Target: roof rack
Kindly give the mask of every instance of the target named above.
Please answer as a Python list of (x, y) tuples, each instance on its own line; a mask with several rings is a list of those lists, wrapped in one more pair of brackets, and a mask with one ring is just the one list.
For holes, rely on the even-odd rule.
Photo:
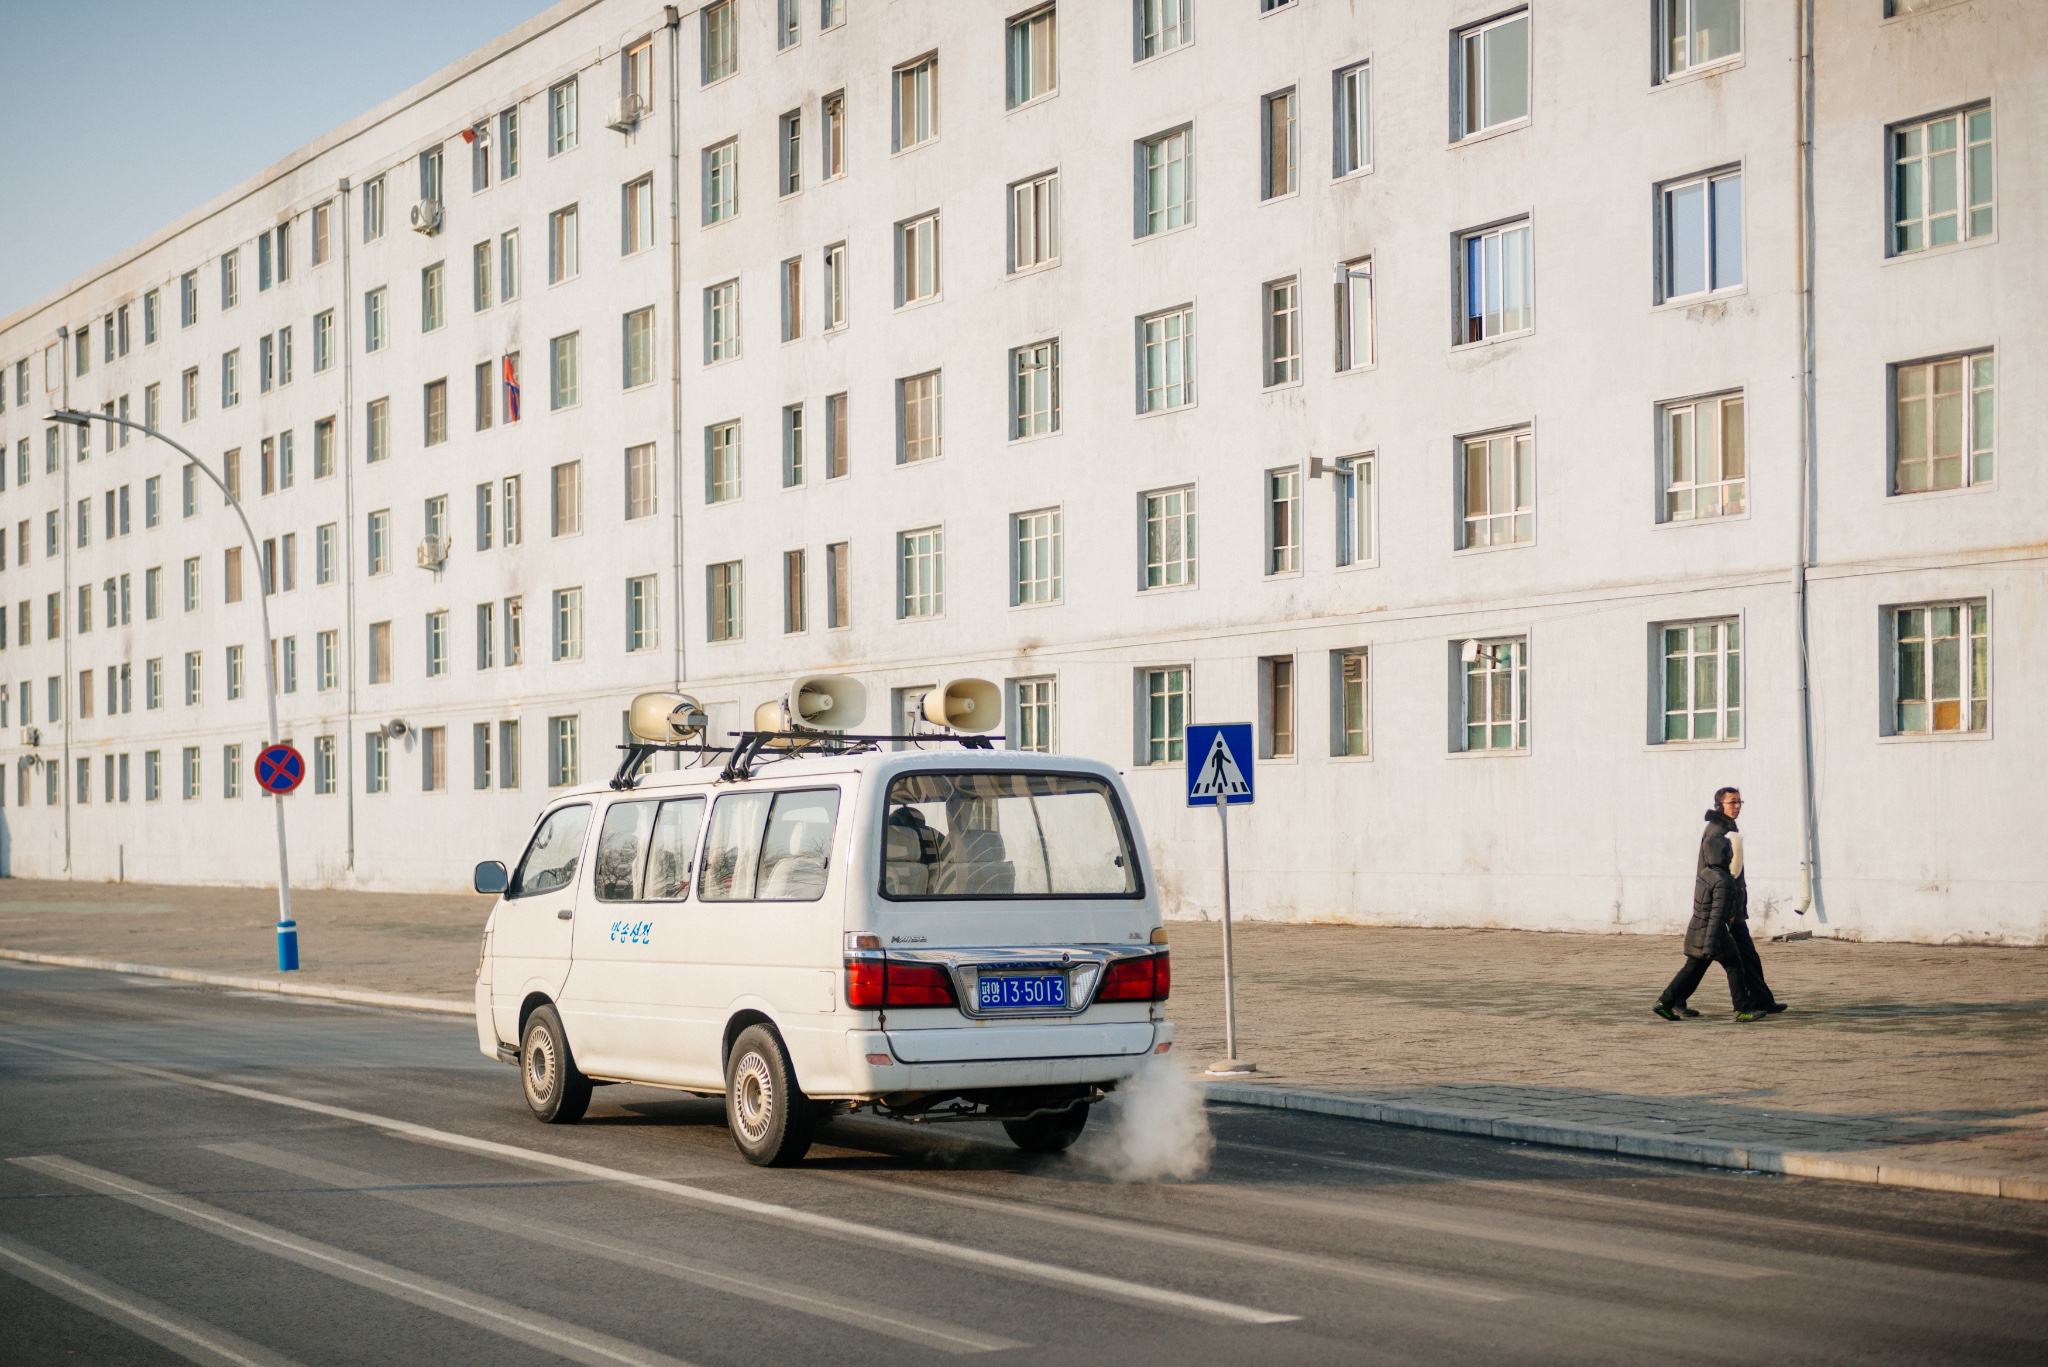
[(731, 757), (719, 774), (720, 783), (750, 779), (754, 763), (813, 755), (843, 755), (878, 751), (883, 742), (954, 743), (970, 750), (992, 751), (994, 746), (990, 735), (935, 732), (904, 734), (860, 734), (795, 730), (730, 732), (738, 741), (733, 748), (679, 742), (673, 743), (636, 742), (618, 747), (626, 753), (609, 786), (617, 791), (635, 788), (641, 767), (657, 752), (684, 752), (705, 755), (729, 753)]

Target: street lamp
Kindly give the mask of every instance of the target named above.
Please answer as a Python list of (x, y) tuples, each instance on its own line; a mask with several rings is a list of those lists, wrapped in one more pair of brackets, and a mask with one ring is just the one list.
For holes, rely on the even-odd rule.
[[(219, 488), (241, 522), (259, 578), (259, 598), (265, 643), (266, 700), (269, 726), (267, 745), (275, 745), (280, 739), (277, 716), (276, 661), (267, 603), (270, 587), (266, 578), (259, 544), (238, 498), (210, 468), (184, 446), (145, 425), (109, 414), (60, 409), (47, 414), (46, 421), (69, 424), (85, 430), (95, 420), (141, 432), (172, 447)], [(272, 794), (275, 805), (278, 863), (279, 917), (276, 928), (279, 971), (293, 971), (299, 968), (297, 929), (291, 912), (286, 837), (282, 794)]]

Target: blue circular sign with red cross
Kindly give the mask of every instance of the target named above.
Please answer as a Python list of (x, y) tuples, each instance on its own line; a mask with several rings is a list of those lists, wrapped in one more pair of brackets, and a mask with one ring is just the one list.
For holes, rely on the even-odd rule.
[(292, 745), (280, 743), (268, 747), (261, 751), (255, 762), (255, 775), (257, 783), (265, 792), (280, 795), (290, 793), (298, 787), (304, 778), (305, 766), (303, 756)]

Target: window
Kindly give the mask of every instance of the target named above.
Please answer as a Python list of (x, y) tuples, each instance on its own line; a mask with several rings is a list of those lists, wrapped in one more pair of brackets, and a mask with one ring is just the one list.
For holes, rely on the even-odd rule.
[(501, 488), (502, 495), (501, 502), (503, 544), (509, 547), (520, 543), (522, 538), (521, 501), (521, 476), (513, 476), (504, 478)]
[(1190, 711), (1190, 670), (1185, 666), (1140, 671), (1144, 726), (1138, 762), (1147, 765), (1176, 764), (1184, 762), (1185, 731)]
[(493, 668), (495, 664), (495, 602), (483, 602), (475, 606), (476, 667), (479, 671)]
[(1988, 106), (1891, 128), (1890, 135), (1893, 170), (1893, 254), (1903, 254), (1988, 236), (1995, 228), (1992, 152), (1992, 113)]
[(1375, 331), (1374, 292), (1371, 257), (1339, 265), (1336, 283), (1336, 369), (1341, 372), (1367, 368), (1375, 363)]
[(821, 165), (821, 179), (828, 181), (842, 177), (845, 172), (845, 126), (844, 91), (826, 95), (821, 102), (822, 136), (820, 140), (822, 158)]
[(1332, 715), (1331, 756), (1363, 757), (1370, 755), (1370, 681), (1369, 654), (1366, 650), (1331, 651), (1332, 681)]
[(443, 188), (443, 148), (438, 144), (419, 152), (418, 160), (420, 199), (439, 204), (444, 199)]
[(580, 274), (579, 218), (577, 205), (572, 205), (549, 214), (549, 284), (553, 285)]
[(1192, 178), (1192, 127), (1186, 126), (1140, 142), (1137, 146), (1138, 195), (1136, 235), (1142, 237), (1183, 227), (1194, 221), (1194, 198)]
[(898, 415), (898, 464), (904, 464), (938, 457), (942, 452), (942, 404), (940, 371), (925, 373), (897, 381)]
[(386, 573), (391, 569), (391, 549), (390, 514), (388, 510), (378, 510), (368, 513), (366, 521), (367, 572), (371, 575)]
[(1981, 600), (1926, 604), (1888, 610), (1894, 635), (1895, 708), (1892, 728), (1895, 734), (1932, 734), (1986, 731), (1988, 724), (1988, 604)]
[(447, 439), (447, 383), (445, 378), (428, 383), (424, 388), (423, 414), (424, 418), (424, 444), (429, 447), (444, 443)]
[(1660, 519), (1667, 522), (1704, 519), (1746, 512), (1746, 441), (1744, 396), (1738, 392), (1661, 405), (1660, 411), (1664, 496)]
[(1335, 564), (1345, 566), (1372, 563), (1376, 558), (1376, 457), (1369, 454), (1338, 460), (1332, 473), (1336, 512)]
[[(197, 271), (186, 272), (180, 277), (181, 327), (188, 328), (197, 322)], [(17, 396), (19, 401), (26, 402), (17, 384)]]
[[(163, 706), (163, 675), (161, 658), (145, 660), (144, 678), (145, 710), (160, 710)], [(24, 692), (24, 700), (29, 696)]]
[[(221, 305), (223, 312), (239, 305), (239, 249), (224, 254), (220, 259), (221, 287)], [(82, 344), (85, 340), (85, 332), (82, 328), (78, 336)], [(86, 354), (82, 345), (80, 354), (82, 362)], [(80, 374), (85, 372), (81, 363)]]
[(183, 371), (181, 378), (181, 419), (186, 422), (194, 421), (198, 415), (198, 391), (199, 371), (194, 367)]
[(446, 727), (426, 727), (420, 733), (422, 768), (422, 789), (426, 792), (445, 791), (447, 784)]
[[(292, 331), (290, 327), (279, 328), (276, 337), (277, 361), (277, 382), (280, 387), (291, 384), (293, 364)], [(124, 428), (121, 434), (123, 443), (126, 444), (127, 432)]]
[(1462, 31), (1456, 36), (1460, 52), (1457, 121), (1457, 136), (1467, 136), (1529, 117), (1530, 65), (1529, 14), (1527, 10)]
[(1370, 63), (1360, 63), (1333, 73), (1334, 126), (1333, 141), (1333, 175), (1339, 178), (1370, 170), (1372, 157), (1370, 107)]
[(523, 596), (511, 596), (504, 601), (504, 661), (507, 666), (523, 666)]
[(379, 176), (365, 182), (363, 186), (363, 239), (365, 243), (379, 239), (385, 234), (386, 184), (384, 177)]
[(1292, 656), (1264, 657), (1259, 660), (1259, 759), (1292, 759), (1295, 755), (1295, 662)]
[(315, 478), (331, 477), (334, 472), (334, 440), (335, 424), (332, 418), (317, 420), (314, 425), (314, 450), (313, 473)]
[(846, 0), (819, 0), (820, 8), (820, 31), (829, 30), (844, 24), (846, 19)]
[[(335, 738), (330, 735), (315, 737), (312, 758), (312, 786), (315, 795), (333, 795), (338, 789), (338, 766), (336, 762)], [(147, 777), (150, 771), (147, 767), (145, 771)]]
[(1012, 516), (1013, 569), (1012, 605), (1058, 603), (1063, 593), (1062, 574), (1063, 545), (1061, 509), (1050, 508)]
[(654, 96), (653, 81), (653, 43), (650, 37), (626, 47), (621, 57), (622, 94), (630, 98), (638, 98), (643, 109), (651, 108)]
[(1462, 734), (1462, 747), (1466, 752), (1524, 750), (1528, 744), (1527, 673), (1527, 639), (1519, 637), (1467, 642), (1458, 648), (1465, 681), (1465, 723)]
[(1012, 403), (1011, 434), (1012, 439), (1049, 434), (1059, 431), (1060, 416), (1058, 363), (1059, 347), (1057, 338), (1011, 350)]
[(389, 429), (389, 399), (380, 399), (369, 401), (366, 407), (365, 438), (365, 463), (378, 463), (390, 456)]
[(311, 211), (311, 264), (317, 266), (323, 264), (329, 259), (331, 248), (332, 201), (317, 204)]
[[(201, 652), (191, 651), (184, 654), (184, 685), (185, 705), (190, 706), (199, 705), (202, 695), (202, 675)], [(51, 719), (56, 721), (56, 707), (51, 708)]]
[(514, 352), (505, 355), (502, 359), (502, 414), (505, 424), (515, 424), (521, 419), (521, 388), (519, 376), (520, 353)]
[(493, 426), (495, 407), (495, 394), (494, 363), (488, 359), (476, 364), (473, 373), (473, 421), (475, 431), (489, 430)]
[(936, 53), (895, 69), (892, 83), (894, 110), (892, 147), (896, 151), (903, 151), (928, 141), (937, 134), (936, 105)]
[(1140, 319), (1139, 325), (1141, 360), (1139, 412), (1158, 412), (1187, 406), (1195, 402), (1195, 362), (1192, 305)]
[(1193, 41), (1193, 0), (1137, 0), (1135, 58), (1141, 61), (1175, 49)]
[[(117, 310), (115, 315), (118, 333), (118, 354), (124, 357), (130, 352), (130, 305), (122, 304)], [(281, 228), (279, 240), (281, 246), (284, 240)]]
[(741, 496), (743, 479), (740, 423), (734, 420), (707, 426), (705, 430), (706, 452), (706, 502), (712, 504), (736, 500)]
[(1659, 246), (1662, 263), (1659, 302), (1740, 286), (1743, 282), (1742, 205), (1742, 176), (1737, 170), (1661, 187), (1659, 197), (1662, 231)]
[(449, 626), (448, 613), (444, 610), (426, 613), (425, 618), (425, 671), (427, 678), (445, 676), (449, 669)]
[[(707, 288), (704, 292), (704, 352), (706, 365), (737, 358), (740, 354), (739, 313), (739, 281), (734, 279)], [(828, 282), (830, 277), (830, 255), (828, 251)]]
[(706, 834), (697, 897), (704, 902), (749, 901), (816, 901), (823, 895), (839, 801), (838, 791), (829, 789), (728, 795), (717, 800)]
[(580, 462), (566, 462), (552, 467), (550, 485), (550, 536), (558, 537), (580, 534)]
[[(657, 509), (656, 448), (652, 442), (626, 449), (625, 456), (626, 520), (633, 520), (654, 515)], [(479, 486), (486, 520), (480, 525), (488, 527), (489, 485)]]
[(519, 236), (516, 229), (501, 233), (499, 240), (499, 258), (500, 302), (509, 302), (519, 297), (520, 271)]
[(201, 769), (200, 748), (196, 746), (182, 747), (182, 795), (185, 800), (194, 800), (200, 797), (201, 790)]
[(778, 127), (779, 166), (778, 171), (779, 194), (784, 197), (799, 193), (802, 189), (802, 115), (800, 109), (790, 111), (780, 116)]
[(1051, 172), (1010, 186), (1011, 213), (1010, 230), (1010, 270), (1014, 272), (1056, 263), (1059, 257), (1058, 174)]
[(1291, 194), (1298, 189), (1298, 98), (1292, 88), (1263, 97), (1261, 104), (1262, 133), (1263, 141), (1261, 198), (1267, 200)]
[(1302, 522), (1301, 472), (1298, 466), (1267, 471), (1265, 479), (1267, 539), (1266, 570), (1267, 575), (1296, 572), (1301, 570)]
[(785, 50), (798, 44), (801, 40), (800, 0), (777, 0), (777, 11), (776, 30), (778, 50)]
[(826, 462), (825, 479), (845, 478), (849, 471), (848, 396), (844, 393), (827, 396), (825, 401), (826, 417)]
[(551, 87), (548, 94), (549, 140), (548, 155), (553, 157), (574, 149), (578, 142), (578, 86), (575, 77)]
[(365, 352), (376, 352), (382, 350), (386, 342), (386, 291), (381, 288), (365, 293)]
[(184, 611), (188, 612), (197, 611), (201, 595), (200, 580), (200, 561), (198, 557), (189, 557), (183, 563), (183, 595)]
[(238, 405), (240, 398), (239, 349), (233, 349), (224, 354), (221, 359), (221, 407), (226, 408)]
[(655, 347), (654, 310), (651, 306), (625, 314), (623, 320), (623, 387), (630, 389), (650, 384), (655, 380)]
[(896, 302), (899, 307), (937, 297), (940, 287), (939, 262), (939, 218), (936, 212), (896, 224)]
[(583, 653), (583, 614), (582, 591), (579, 587), (554, 591), (552, 595), (552, 659), (556, 661), (581, 660)]
[(315, 657), (317, 688), (321, 691), (331, 691), (339, 687), (339, 631), (330, 630), (317, 633)]
[(490, 308), (494, 302), (495, 280), (492, 264), (492, 242), (488, 239), (474, 244), (472, 250), (472, 282), (473, 312), (481, 312)]
[(1658, 5), (1663, 77), (1672, 77), (1738, 56), (1741, 50), (1741, 0), (1664, 0)]
[[(144, 388), (143, 424), (146, 429), (152, 431), (159, 430), (161, 423), (161, 387), (159, 383), (151, 383)], [(20, 444), (20, 465), (25, 471), (26, 465), (26, 438)], [(4, 390), (4, 377), (0, 377), (0, 390)]]
[[(158, 566), (144, 569), (144, 592), (145, 620), (155, 620), (162, 616), (162, 568)], [(0, 636), (4, 636), (4, 632), (0, 632)]]
[(785, 406), (782, 411), (782, 484), (784, 488), (799, 487), (807, 481), (804, 440), (804, 405), (799, 403)]
[(704, 149), (702, 156), (702, 223), (707, 226), (732, 219), (737, 213), (737, 137)]
[(1735, 618), (1716, 621), (1669, 624), (1662, 627), (1663, 724), (1659, 738), (1666, 742), (1733, 740), (1741, 739), (1740, 623)]
[(1300, 380), (1301, 341), (1300, 332), (1300, 290), (1298, 277), (1269, 283), (1264, 287), (1265, 303), (1265, 348), (1264, 382), (1267, 388)]
[(330, 309), (315, 315), (313, 322), (313, 368), (316, 373), (322, 373), (333, 367), (335, 354), (334, 311)]
[(782, 262), (780, 271), (782, 319), (781, 339), (785, 342), (800, 339), (803, 330), (802, 281), (802, 257), (793, 257)]
[(296, 693), (298, 689), (298, 657), (296, 636), (286, 636), (280, 640), (281, 658), (281, 692), (288, 694)]
[(848, 320), (847, 306), (848, 300), (846, 273), (847, 264), (846, 243), (828, 245), (823, 252), (823, 329), (828, 332), (845, 326)]
[(440, 329), (445, 323), (445, 262), (438, 262), (423, 268), (421, 280), (422, 332), (431, 332)]
[(1533, 541), (1535, 484), (1532, 434), (1527, 430), (1464, 439), (1462, 443), (1463, 515), (1459, 545), (1460, 550)]
[(1145, 494), (1141, 500), (1145, 527), (1145, 588), (1171, 587), (1194, 584), (1196, 568), (1196, 531), (1195, 490), (1192, 485)]
[(1530, 223), (1524, 221), (1466, 234), (1461, 241), (1461, 265), (1465, 315), (1457, 342), (1472, 343), (1526, 331), (1533, 327), (1533, 271)]
[(1051, 677), (1012, 679), (1011, 692), (1015, 709), (1015, 722), (1006, 748), (1016, 750), (1052, 754), (1057, 748), (1057, 680)]
[(804, 550), (794, 550), (783, 553), (783, 613), (785, 634), (801, 633), (807, 630), (806, 591), (806, 556)]
[(379, 730), (365, 733), (365, 792), (371, 794), (381, 794), (389, 791), (389, 746), (387, 737)]
[(242, 547), (228, 547), (224, 554), (224, 602), (231, 604), (241, 602), (243, 598), (242, 571)]
[[(622, 254), (629, 255), (651, 248), (655, 242), (654, 195), (653, 178), (649, 175), (627, 184), (622, 188)], [(479, 270), (479, 293), (487, 299), (489, 290), (488, 242), (479, 245), (485, 255)]]
[(1008, 44), (1008, 106), (1014, 108), (1054, 92), (1057, 87), (1057, 16), (1055, 6), (1050, 4), (1033, 12), (1010, 20), (1007, 26)]
[(732, 75), (737, 70), (737, 46), (736, 23), (731, 0), (714, 0), (701, 11), (702, 58), (701, 83), (708, 84)]
[[(160, 296), (158, 291), (152, 290), (145, 293), (143, 300), (143, 338), (145, 346), (152, 345), (158, 340), (160, 332)], [(0, 375), (0, 391), (4, 391), (4, 375)], [(0, 392), (0, 405), (4, 405), (4, 392)]]
[(850, 577), (849, 542), (827, 544), (826, 551), (827, 582), (826, 587), (828, 627), (837, 629), (850, 625)]
[(579, 334), (573, 333), (550, 340), (550, 388), (551, 410), (560, 410), (576, 406), (580, 401)]
[(944, 529), (934, 527), (898, 534), (899, 589), (898, 616), (907, 619), (940, 616), (944, 611)]
[(1988, 352), (1892, 367), (1895, 402), (1895, 444), (1892, 490), (1894, 494), (1958, 488), (1990, 482), (1994, 472), (1994, 355)]
[(516, 107), (502, 111), (498, 117), (499, 180), (514, 179), (519, 173), (519, 131), (518, 110)]
[(708, 565), (706, 570), (708, 639), (717, 642), (741, 639), (743, 632), (743, 589), (742, 562), (736, 560)]
[(330, 523), (317, 527), (315, 533), (315, 560), (316, 584), (323, 585), (335, 582), (338, 577), (337, 552), (338, 524)]

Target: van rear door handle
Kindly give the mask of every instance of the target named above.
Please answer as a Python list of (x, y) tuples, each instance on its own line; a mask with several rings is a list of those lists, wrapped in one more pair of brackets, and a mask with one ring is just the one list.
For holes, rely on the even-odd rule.
[(565, 908), (558, 910), (557, 915), (558, 919), (567, 920), (572, 919), (573, 915), (572, 909)]

